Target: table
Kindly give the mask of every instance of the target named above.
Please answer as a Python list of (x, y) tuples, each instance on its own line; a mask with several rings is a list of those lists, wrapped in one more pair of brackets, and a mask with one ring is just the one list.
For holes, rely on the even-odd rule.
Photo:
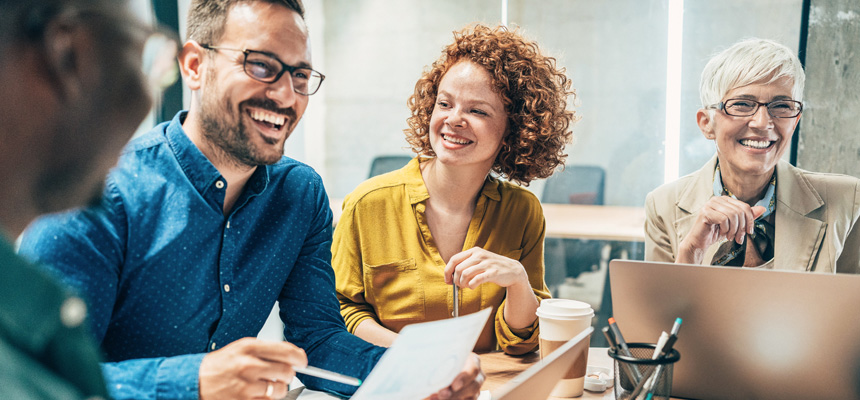
[[(488, 390), (493, 391), (497, 389), (524, 370), (539, 360), (539, 356), (537, 352), (533, 352), (523, 356), (511, 356), (501, 352), (494, 352), (480, 355), (481, 361), (481, 366), (487, 378), (481, 390)], [(612, 369), (613, 365), (612, 360), (608, 355), (606, 347), (593, 347), (589, 349), (589, 356), (588, 365), (600, 366)], [(599, 393), (584, 391), (584, 395), (575, 399), (597, 399), (614, 400), (614, 393), (611, 387), (604, 392)], [(561, 399), (563, 398), (550, 397), (550, 399)]]
[[(644, 241), (645, 209), (640, 207), (604, 206), (561, 204), (542, 204), (546, 223), (546, 237), (638, 242)], [(342, 213), (342, 207), (343, 199), (333, 199), (329, 201), (333, 214), (333, 224), (336, 225)]]
[(544, 214), (546, 221), (546, 237), (616, 241), (639, 242), (644, 241), (645, 209), (640, 207), (604, 206), (561, 204), (542, 204)]

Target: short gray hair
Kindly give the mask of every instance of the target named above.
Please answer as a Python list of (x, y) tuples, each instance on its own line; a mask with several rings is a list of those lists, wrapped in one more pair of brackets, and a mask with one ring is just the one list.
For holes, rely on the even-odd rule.
[(796, 55), (787, 47), (771, 40), (756, 38), (751, 38), (739, 42), (724, 50), (712, 57), (705, 67), (701, 75), (700, 96), (703, 108), (719, 103), (727, 93), (733, 89), (757, 83), (771, 83), (783, 77), (789, 78), (793, 82), (792, 95), (793, 100), (801, 101), (805, 82), (805, 74), (802, 66)]

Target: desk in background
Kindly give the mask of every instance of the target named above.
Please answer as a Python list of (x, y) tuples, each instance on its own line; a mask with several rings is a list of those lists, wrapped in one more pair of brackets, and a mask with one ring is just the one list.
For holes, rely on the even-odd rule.
[[(601, 206), (557, 204), (542, 204), (547, 227), (546, 232), (546, 237), (618, 241), (640, 242), (644, 240), (645, 210), (641, 207)], [(331, 199), (330, 204), (333, 214), (333, 224), (336, 225), (342, 213), (342, 207), (343, 199)]]

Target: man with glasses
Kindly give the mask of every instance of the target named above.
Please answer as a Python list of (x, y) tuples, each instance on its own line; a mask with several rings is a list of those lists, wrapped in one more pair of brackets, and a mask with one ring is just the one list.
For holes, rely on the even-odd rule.
[[(193, 0), (188, 15), (188, 38), (179, 57), (180, 70), (192, 94), (190, 108), (130, 143), (110, 177), (100, 206), (40, 220), (27, 231), (20, 250), (51, 266), (63, 279), (82, 290), (91, 305), (92, 326), (107, 358), (104, 368), (111, 395), (117, 398), (275, 399), (284, 397), (296, 368), (309, 365), (364, 379), (386, 349), (370, 345), (347, 332), (339, 311), (330, 259), (332, 214), (320, 177), (309, 167), (283, 156), (284, 144), (325, 77), (312, 67), (309, 38), (300, 0)], [(476, 398), (480, 385), (480, 370), (473, 361), (438, 398)], [(277, 300), (287, 342), (263, 342), (250, 338), (258, 333)], [(356, 388), (300, 374), (301, 380), (310, 387), (349, 396)]]
[[(155, 40), (152, 30), (131, 16), (126, 2), (111, 0), (0, 0), (0, 124), (0, 217), (0, 394), (1, 399), (47, 399), (106, 398), (107, 392), (99, 364), (99, 352), (87, 326), (87, 304), (43, 271), (14, 254), (11, 243), (37, 215), (82, 205), (99, 196), (106, 173), (148, 111), (153, 100), (141, 67), (144, 56), (153, 61), (175, 58), (176, 43)], [(164, 81), (162, 75), (151, 75), (154, 81)]]
[(703, 70), (700, 91), (703, 107), (697, 113), (698, 125), (705, 137), (716, 143), (716, 155), (699, 171), (656, 189), (646, 198), (646, 260), (831, 273), (860, 273), (860, 229), (856, 226), (860, 213), (860, 179), (843, 175), (812, 173), (794, 167), (782, 159), (803, 111), (802, 98), (805, 75), (799, 60), (787, 47), (768, 40), (750, 39), (735, 44), (712, 58)]

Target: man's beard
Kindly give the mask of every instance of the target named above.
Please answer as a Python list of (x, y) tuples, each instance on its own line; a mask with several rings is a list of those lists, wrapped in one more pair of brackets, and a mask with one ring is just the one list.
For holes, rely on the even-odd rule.
[[(260, 108), (288, 116), (285, 122), (288, 136), (292, 128), (291, 124), (296, 121), (296, 114), (294, 108), (278, 108), (274, 101), (267, 99), (249, 99), (240, 103), (238, 108), (234, 108), (232, 102), (228, 99), (223, 100), (223, 107), (218, 107), (217, 100), (208, 101), (204, 99), (201, 103), (201, 123), (204, 137), (217, 148), (221, 150), (226, 157), (236, 164), (248, 166), (270, 165), (279, 161), (283, 152), (282, 148), (280, 154), (268, 155), (256, 148), (250, 140), (248, 134), (249, 129), (241, 115), (242, 111), (237, 112), (233, 110), (241, 110), (248, 106)], [(211, 93), (219, 93), (217, 86), (214, 82), (209, 82)], [(232, 124), (228, 119), (232, 115), (236, 115), (236, 121)], [(262, 138), (271, 144), (275, 144), (267, 138)]]

